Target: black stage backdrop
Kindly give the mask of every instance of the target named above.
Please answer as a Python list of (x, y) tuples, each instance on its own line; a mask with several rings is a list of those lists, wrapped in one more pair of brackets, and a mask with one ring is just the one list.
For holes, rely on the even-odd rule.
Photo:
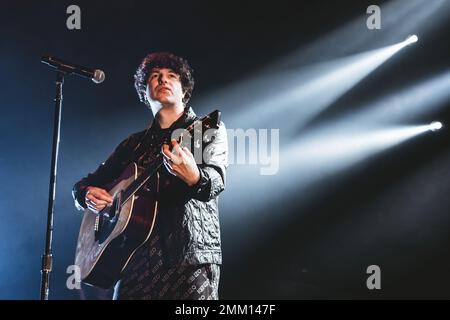
[[(228, 129), (280, 128), (280, 154), (299, 143), (298, 156), (288, 158), (289, 168), (280, 161), (280, 171), (274, 176), (262, 176), (255, 165), (230, 164), (226, 191), (220, 197), (223, 249), (220, 295), (221, 299), (349, 299), (450, 298), (449, 253), (450, 206), (448, 192), (450, 186), (449, 111), (450, 26), (448, 1), (289, 1), (255, 2), (204, 1), (2, 1), (0, 8), (0, 98), (1, 104), (0, 147), (1, 209), (0, 238), (0, 299), (39, 299), (40, 262), (44, 247), (54, 109), (54, 70), (40, 63), (41, 55), (48, 54), (79, 64), (104, 70), (107, 78), (101, 85), (71, 75), (65, 80), (53, 245), (54, 265), (50, 285), (50, 299), (108, 299), (110, 294), (90, 288), (69, 290), (67, 268), (72, 265), (81, 216), (75, 209), (71, 196), (72, 184), (97, 166), (124, 137), (146, 127), (152, 118), (150, 111), (138, 101), (133, 85), (133, 75), (141, 59), (151, 51), (170, 51), (187, 58), (194, 70), (196, 82), (191, 104), (199, 115), (219, 107)], [(394, 145), (371, 148), (371, 139), (340, 151), (343, 157), (361, 147), (364, 156), (323, 172), (320, 163), (308, 170), (303, 169), (301, 141), (317, 128), (331, 128), (327, 139), (334, 142), (333, 123), (349, 119), (362, 110), (373, 110), (387, 106), (387, 115), (376, 123), (378, 128), (390, 129), (398, 125), (422, 125), (438, 119), (445, 125), (441, 130), (410, 137)], [(324, 77), (337, 70), (334, 61), (398, 43), (414, 32), (419, 35), (418, 43), (403, 50), (335, 95), (324, 108), (306, 122), (288, 121), (316, 105), (319, 98), (335, 90), (343, 81), (332, 82), (288, 110), (281, 106), (279, 89), (308, 90), (309, 77), (299, 83), (292, 80), (297, 75), (308, 75), (308, 67), (324, 63), (320, 71)], [(381, 30), (368, 30), (366, 9), (373, 4), (381, 6)], [(81, 30), (69, 30), (66, 23), (70, 15), (65, 10), (75, 3), (81, 10)], [(380, 267), (381, 289), (369, 289), (367, 268), (372, 265)], [(405, 98), (386, 100), (397, 93), (412, 93)], [(267, 124), (262, 115), (269, 109), (273, 111)], [(429, 79), (438, 81), (421, 88)], [(317, 176), (307, 175), (313, 170), (321, 173)], [(339, 150), (340, 146), (331, 144), (328, 148)], [(330, 163), (334, 161), (329, 154), (324, 156)], [(352, 70), (343, 79), (354, 77)]]

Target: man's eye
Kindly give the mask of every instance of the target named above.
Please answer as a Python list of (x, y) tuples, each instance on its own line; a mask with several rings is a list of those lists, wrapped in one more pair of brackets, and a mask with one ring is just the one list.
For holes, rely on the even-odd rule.
[(169, 74), (169, 76), (173, 78), (177, 78), (177, 75), (175, 74)]

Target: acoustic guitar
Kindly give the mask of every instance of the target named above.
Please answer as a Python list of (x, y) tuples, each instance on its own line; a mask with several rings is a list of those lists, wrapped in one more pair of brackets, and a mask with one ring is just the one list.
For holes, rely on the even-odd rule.
[(120, 278), (133, 255), (149, 238), (155, 224), (158, 210), (159, 170), (163, 165), (162, 144), (170, 142), (170, 138), (175, 139), (182, 145), (202, 149), (203, 143), (209, 143), (213, 141), (220, 122), (220, 111), (216, 110), (204, 117), (195, 121), (182, 130), (175, 130), (180, 134), (173, 134), (161, 143), (160, 148), (155, 148), (151, 163), (145, 168), (139, 168), (135, 162), (130, 163), (119, 177), (110, 183), (102, 187), (113, 196), (113, 203), (98, 213), (94, 213), (90, 209), (85, 210), (80, 229), (75, 258), (75, 265), (80, 268), (81, 281), (87, 284), (107, 289), (113, 286)]

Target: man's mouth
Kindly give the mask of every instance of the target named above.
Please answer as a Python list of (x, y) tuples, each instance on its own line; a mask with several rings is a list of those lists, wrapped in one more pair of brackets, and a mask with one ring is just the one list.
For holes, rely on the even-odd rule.
[(167, 91), (171, 92), (171, 89), (166, 87), (162, 87), (158, 89), (158, 92)]

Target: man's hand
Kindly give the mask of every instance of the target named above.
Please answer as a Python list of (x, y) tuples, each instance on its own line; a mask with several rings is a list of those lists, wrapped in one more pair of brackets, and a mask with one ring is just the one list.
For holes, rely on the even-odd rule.
[(196, 163), (194, 157), (187, 147), (183, 147), (182, 149), (174, 138), (171, 142), (173, 148), (171, 152), (168, 144), (164, 144), (162, 148), (162, 152), (164, 156), (164, 163), (169, 172), (183, 180), (187, 185), (192, 186), (196, 184), (200, 179), (200, 173)]
[(87, 189), (85, 200), (86, 204), (88, 208), (89, 209), (95, 213), (97, 213), (103, 209), (108, 205), (112, 204), (113, 200), (112, 196), (104, 189), (96, 187), (90, 186)]

